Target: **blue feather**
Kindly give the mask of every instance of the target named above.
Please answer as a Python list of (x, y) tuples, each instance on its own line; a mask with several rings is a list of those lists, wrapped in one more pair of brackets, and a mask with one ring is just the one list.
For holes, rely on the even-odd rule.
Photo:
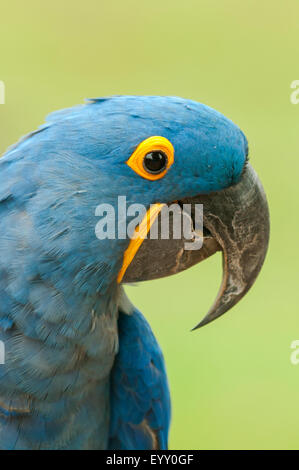
[(118, 326), (119, 324), (120, 347), (111, 376), (111, 415), (109, 448), (114, 449), (167, 449), (168, 433), (170, 421), (170, 400), (167, 380), (162, 353), (147, 322), (140, 312), (135, 310), (130, 316), (120, 312)]

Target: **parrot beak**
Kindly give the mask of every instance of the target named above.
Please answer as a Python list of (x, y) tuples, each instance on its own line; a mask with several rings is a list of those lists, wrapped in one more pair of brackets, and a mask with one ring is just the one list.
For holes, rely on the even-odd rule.
[(267, 200), (261, 183), (256, 173), (250, 164), (247, 164), (241, 180), (238, 184), (220, 192), (205, 196), (199, 198), (204, 208), (204, 224), (221, 247), (223, 255), (223, 279), (218, 295), (213, 305), (205, 317), (194, 329), (204, 326), (225, 313), (240, 301), (254, 283), (262, 267), (267, 251), (269, 239), (269, 214)]
[[(224, 190), (207, 195), (200, 195), (180, 201), (181, 204), (191, 204), (193, 209), (198, 204), (203, 204), (203, 222), (204, 228), (202, 249), (196, 250), (184, 250), (184, 239), (179, 240), (145, 239), (125, 272), (123, 282), (134, 282), (158, 278), (174, 274), (188, 268), (212, 255), (217, 251), (221, 250), (223, 254), (223, 279), (217, 298), (208, 313), (194, 329), (204, 326), (225, 313), (241, 300), (253, 284), (263, 264), (267, 250), (269, 238), (269, 213), (265, 193), (257, 175), (251, 165), (247, 164), (239, 183)], [(191, 215), (194, 222), (194, 214)]]

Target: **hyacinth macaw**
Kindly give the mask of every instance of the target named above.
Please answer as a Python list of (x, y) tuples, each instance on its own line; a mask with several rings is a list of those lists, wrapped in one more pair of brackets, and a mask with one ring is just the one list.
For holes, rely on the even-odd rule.
[[(247, 160), (248, 148), (245, 136), (235, 124), (213, 109), (193, 101), (172, 97), (117, 96), (90, 100), (85, 104), (51, 114), (44, 125), (8, 149), (0, 161), (0, 340), (5, 347), (5, 363), (0, 365), (0, 449), (166, 449), (170, 416), (170, 399), (162, 353), (145, 318), (127, 299), (121, 284), (166, 276), (187, 268), (219, 250), (223, 251), (224, 275), (221, 289), (213, 307), (199, 327), (223, 314), (241, 299), (253, 283), (262, 265), (268, 244), (269, 220), (266, 198), (257, 176)], [(180, 240), (145, 240), (136, 248), (135, 240), (127, 238), (100, 239), (95, 235), (96, 209), (100, 203), (109, 203), (116, 207), (119, 195), (126, 195), (127, 204), (141, 203), (148, 208), (158, 208), (173, 201), (197, 201), (204, 204), (204, 244), (201, 250), (184, 252)]]

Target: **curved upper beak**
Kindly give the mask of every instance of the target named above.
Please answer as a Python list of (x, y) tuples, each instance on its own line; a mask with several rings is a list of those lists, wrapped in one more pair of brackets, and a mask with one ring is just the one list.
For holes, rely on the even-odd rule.
[(266, 197), (261, 183), (256, 173), (250, 164), (248, 164), (240, 182), (236, 185), (217, 193), (201, 197), (201, 202), (204, 207), (204, 224), (222, 248), (223, 256), (223, 279), (218, 295), (213, 305), (205, 317), (194, 329), (198, 328), (214, 320), (232, 308), (248, 291), (255, 281), (262, 267), (267, 251), (269, 239), (269, 212)]
[[(203, 247), (199, 250), (184, 250), (184, 239), (145, 239), (125, 273), (123, 282), (134, 282), (162, 277), (179, 272), (205, 259), (217, 251), (222, 250), (223, 256), (223, 278), (220, 290), (214, 303), (208, 313), (194, 329), (198, 328), (216, 319), (235, 305), (247, 292), (253, 284), (263, 264), (267, 250), (269, 238), (269, 213), (266, 197), (261, 183), (251, 165), (247, 164), (239, 183), (224, 190), (207, 195), (199, 195), (195, 197), (184, 199), (181, 203), (191, 204), (193, 208), (197, 204), (203, 204), (203, 226), (209, 234), (203, 237)], [(194, 213), (191, 218), (194, 222)]]

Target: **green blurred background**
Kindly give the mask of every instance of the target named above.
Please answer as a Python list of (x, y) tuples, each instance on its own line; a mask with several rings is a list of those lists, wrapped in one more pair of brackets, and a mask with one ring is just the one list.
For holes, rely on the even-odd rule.
[(48, 112), (82, 102), (84, 98), (115, 94), (151, 94), (176, 95), (200, 101), (218, 109), (241, 127), (249, 139), (251, 161), (262, 179), (270, 202), (272, 229), (270, 248), (266, 262), (255, 286), (241, 303), (218, 321), (196, 332), (190, 333), (190, 329), (204, 316), (215, 297), (221, 280), (221, 259), (218, 255), (182, 274), (126, 289), (131, 298), (149, 320), (164, 352), (168, 370), (173, 402), (173, 417), (169, 447), (176, 449), (278, 448), (299, 449), (299, 367), (290, 363), (291, 341), (299, 339), (298, 316), (299, 299), (297, 242), (299, 226), (297, 214), (299, 190), (299, 107), (290, 103), (291, 82), (299, 77), (299, 61), (298, 0), (273, 1), (203, 0), (100, 1), (90, 0), (79, 2), (56, 0), (49, 2), (29, 0), (3, 0), (1, 4), (0, 51), (0, 79), (6, 83), (6, 104), (0, 106), (0, 153), (23, 134), (37, 127)]

